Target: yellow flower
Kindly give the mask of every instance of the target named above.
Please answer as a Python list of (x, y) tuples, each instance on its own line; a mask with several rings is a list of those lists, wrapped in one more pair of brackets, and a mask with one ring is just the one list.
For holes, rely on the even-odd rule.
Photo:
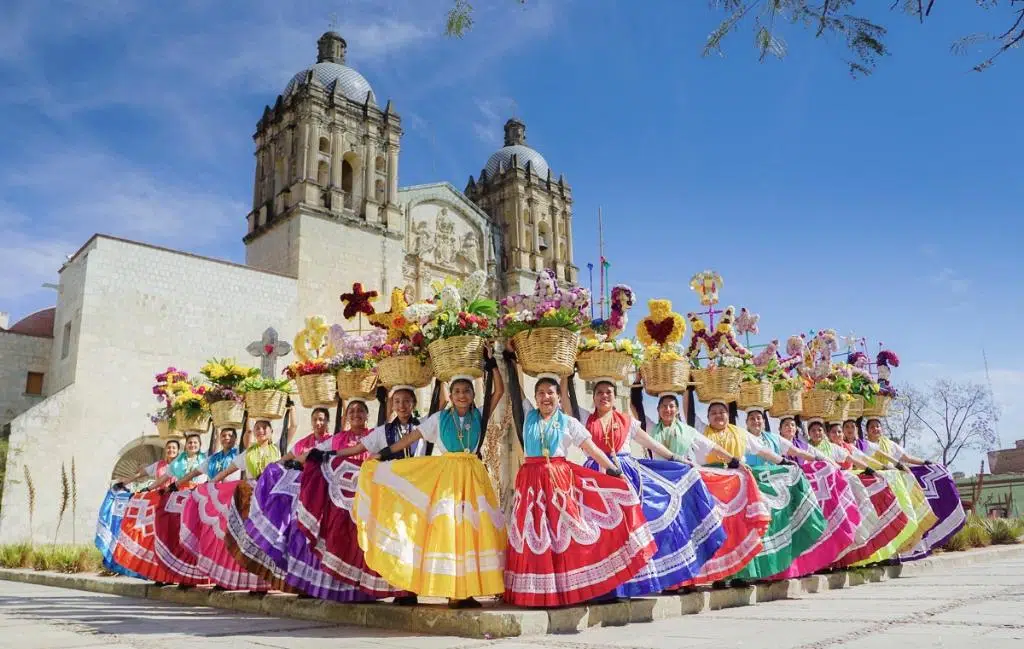
[(633, 348), (632, 341), (627, 339), (622, 341), (622, 347), (625, 352), (632, 354), (633, 352)]

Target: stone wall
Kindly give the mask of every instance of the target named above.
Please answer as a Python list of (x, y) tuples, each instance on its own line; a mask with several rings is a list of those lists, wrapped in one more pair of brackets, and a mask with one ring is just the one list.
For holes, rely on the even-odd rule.
[[(36, 508), (31, 536), (36, 541), (53, 541), (60, 496), (60, 468), (76, 461), (78, 500), (76, 521), (68, 512), (60, 529), (59, 541), (88, 541), (93, 534), (97, 512), (121, 450), (135, 438), (153, 432), (147, 416), (157, 405), (150, 391), (154, 374), (171, 365), (195, 372), (209, 357), (234, 355), (239, 361), (257, 363), (244, 349), (270, 325), (287, 337), (296, 330), (297, 281), (293, 279), (214, 260), (100, 236), (62, 272), (62, 283), (82, 272), (83, 286), (75, 354), (66, 361), (74, 368), (74, 383), (17, 417), (11, 424), (10, 453), (0, 521), (0, 543), (22, 540), (30, 536), (24, 466), (30, 467), (36, 493)], [(67, 307), (76, 301), (74, 291), (64, 290), (70, 304), (58, 304), (58, 313), (78, 311)]]
[(27, 373), (31, 371), (44, 374), (43, 394), (48, 392), (50, 350), (54, 343), (53, 339), (0, 331), (0, 427), (4, 426), (17, 416), (43, 400), (43, 396), (25, 394)]

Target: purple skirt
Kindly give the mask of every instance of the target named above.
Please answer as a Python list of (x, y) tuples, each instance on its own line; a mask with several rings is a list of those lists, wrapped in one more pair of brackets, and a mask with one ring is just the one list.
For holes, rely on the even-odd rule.
[(936, 548), (942, 546), (965, 525), (967, 517), (962, 505), (956, 484), (947, 468), (937, 464), (910, 467), (913, 475), (922, 488), (932, 511), (939, 520), (924, 536), (914, 549), (899, 556), (902, 561), (909, 561), (926, 557)]
[(299, 528), (294, 515), (300, 487), (301, 471), (283, 468), (280, 464), (270, 464), (261, 476), (251, 499), (248, 518), (245, 522), (245, 535), (249, 542), (244, 550), (248, 558), (281, 578), (289, 586), (309, 596), (339, 602), (373, 601), (373, 598), (354, 587), (334, 578), (322, 569), (319, 557), (311, 551), (307, 540)]

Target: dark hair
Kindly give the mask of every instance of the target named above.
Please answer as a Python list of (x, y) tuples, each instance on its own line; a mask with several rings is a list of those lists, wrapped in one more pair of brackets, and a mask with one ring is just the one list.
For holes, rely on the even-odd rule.
[(262, 424), (266, 426), (268, 428), (272, 430), (272, 426), (270, 421), (266, 419), (259, 419), (254, 422), (254, 428)]
[(717, 405), (722, 407), (726, 409), (727, 413), (728, 413), (730, 409), (728, 405), (724, 403), (715, 401), (717, 402), (710, 403), (708, 406), (708, 412), (710, 412), (711, 408), (712, 408)]
[(543, 377), (538, 379), (535, 385), (535, 395), (542, 385), (549, 384), (557, 390), (560, 388), (559, 383), (554, 379), (550, 377)]
[(614, 396), (617, 396), (617, 387), (615, 383), (610, 381), (602, 380), (595, 383), (593, 390), (595, 394), (599, 386), (603, 384), (609, 385), (611, 388)]
[(345, 408), (346, 414), (350, 408), (356, 405), (361, 406), (368, 414), (368, 408), (367, 404), (363, 401), (359, 400), (352, 400)]
[(793, 421), (795, 425), (799, 428), (797, 424), (796, 419), (792, 416), (785, 416), (779, 419), (779, 426), (781, 430), (781, 428), (787, 420), (789, 420)]
[(237, 436), (237, 432), (236, 428), (232, 427), (228, 426), (230, 427), (224, 427), (219, 430), (219, 433), (222, 433), (226, 431), (230, 431), (232, 435)]
[(824, 422), (818, 421), (813, 421), (809, 423), (807, 427), (808, 431), (815, 426), (817, 426), (821, 427), (823, 432), (827, 431), (826, 430), (826, 427)]
[(171, 440), (166, 441), (164, 446), (166, 450), (166, 448), (173, 444), (174, 445), (180, 450), (181, 446), (181, 445), (179, 441), (175, 439), (171, 439)]
[(311, 414), (311, 418), (318, 413), (323, 413), (327, 421), (330, 421), (330, 413), (328, 408), (324, 407), (317, 407), (313, 409)]
[(195, 433), (191, 433), (185, 436), (185, 440), (186, 442), (191, 439), (194, 438), (200, 441), (201, 444), (201, 437), (199, 434)]
[(413, 402), (414, 408), (417, 404), (417, 399), (415, 391), (409, 388), (402, 388), (397, 390), (391, 395), (392, 397), (401, 392), (405, 392), (409, 394)]
[(850, 419), (847, 419), (842, 422), (842, 426), (845, 426), (846, 423), (854, 423), (855, 427), (857, 425), (857, 421), (852, 418), (848, 418)]
[(865, 423), (868, 425), (873, 421), (874, 421), (878, 422), (880, 426), (882, 425), (882, 421), (880, 417), (878, 417), (872, 416), (867, 418)]
[(452, 381), (449, 385), (449, 392), (458, 384), (462, 383), (467, 385), (475, 395), (475, 387), (472, 381), (464, 378), (460, 378)]
[(666, 394), (660, 397), (657, 404), (659, 408), (665, 400), (670, 399), (674, 402), (677, 407), (679, 406), (679, 401), (677, 395), (673, 394)]

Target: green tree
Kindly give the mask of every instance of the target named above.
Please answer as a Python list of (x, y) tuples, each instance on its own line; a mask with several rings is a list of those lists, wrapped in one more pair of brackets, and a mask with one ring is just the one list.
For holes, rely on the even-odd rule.
[[(789, 49), (780, 31), (791, 25), (811, 31), (816, 38), (832, 38), (844, 41), (848, 52), (845, 60), (853, 76), (868, 75), (875, 69), (880, 58), (889, 55), (886, 39), (888, 31), (883, 23), (895, 15), (912, 18), (923, 24), (937, 10), (935, 0), (846, 0), (709, 0), (709, 11), (723, 17), (717, 28), (710, 34), (702, 49), (705, 56), (721, 52), (726, 37), (742, 28), (751, 28), (754, 36), (755, 50), (760, 61), (769, 57), (784, 58)], [(951, 52), (964, 55), (968, 48), (987, 46), (990, 52), (972, 66), (975, 71), (982, 71), (992, 66), (1000, 56), (1024, 43), (1024, 0), (974, 0), (974, 6), (980, 10), (1000, 11), (1007, 14), (1007, 30), (997, 33), (974, 33), (966, 35), (951, 45)], [(473, 27), (473, 6), (469, 0), (455, 0), (446, 20), (446, 35), (460, 38)], [(524, 6), (528, 0), (512, 0)], [(965, 4), (971, 0), (957, 0)]]

